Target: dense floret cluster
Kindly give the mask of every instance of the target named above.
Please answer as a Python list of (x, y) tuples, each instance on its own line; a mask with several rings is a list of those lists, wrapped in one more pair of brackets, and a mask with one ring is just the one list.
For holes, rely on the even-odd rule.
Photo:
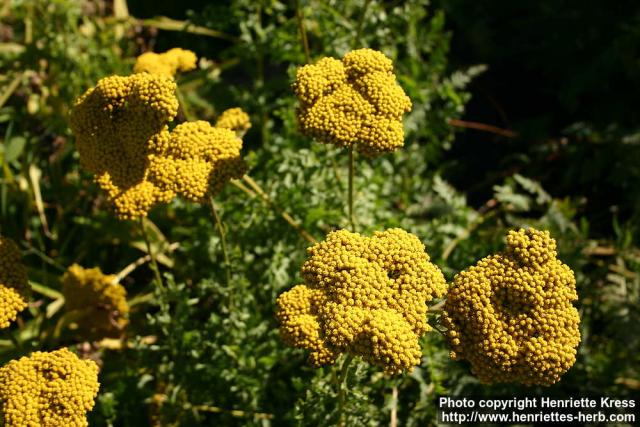
[(216, 122), (216, 127), (228, 129), (234, 131), (238, 135), (242, 136), (251, 126), (250, 118), (247, 113), (240, 108), (229, 108), (221, 113)]
[(134, 67), (134, 73), (140, 73), (145, 72), (153, 74), (161, 74), (169, 77), (173, 77), (179, 72), (184, 72), (192, 70), (196, 68), (197, 57), (194, 52), (180, 48), (174, 48), (162, 53), (146, 52), (139, 56), (136, 60)]
[(85, 339), (96, 340), (108, 337), (119, 337), (128, 323), (127, 317), (129, 308), (126, 298), (127, 294), (125, 288), (116, 282), (116, 275), (104, 275), (99, 268), (86, 269), (75, 264), (68, 268), (62, 278), (63, 292), (65, 299), (65, 305), (68, 311), (72, 311), (75, 315), (74, 319), (78, 326), (79, 331)]
[(404, 145), (404, 134), (402, 120), (403, 114), (411, 110), (411, 101), (396, 81), (391, 60), (382, 53), (371, 49), (366, 48), (349, 52), (341, 61), (333, 58), (323, 58), (315, 64), (302, 66), (298, 71), (293, 87), (300, 102), (298, 118), (302, 132), (323, 142), (337, 145), (341, 147), (355, 145), (358, 151), (370, 158), (395, 149)]
[(509, 232), (507, 238), (507, 252), (481, 259), (475, 266), (455, 276), (453, 288), (449, 292), (443, 314), (443, 323), (448, 329), (447, 333), (452, 349), (452, 358), (469, 360), (473, 372), (483, 383), (504, 382), (518, 382), (528, 385), (552, 385), (575, 363), (576, 351), (580, 339), (578, 310), (571, 303), (577, 299), (574, 275), (570, 268), (557, 259), (556, 244), (547, 231), (540, 231), (530, 228)]
[(232, 130), (211, 126), (207, 121), (196, 121), (179, 124), (172, 132), (169, 140), (156, 140), (152, 145), (153, 151), (163, 154), (150, 156), (151, 167), (149, 175), (150, 179), (171, 192), (179, 194), (190, 201), (201, 202), (209, 195), (217, 194), (229, 179), (242, 177), (246, 169), (244, 161), (240, 156), (242, 142)]
[(27, 307), (26, 294), (28, 287), (28, 281), (26, 269), (21, 262), (21, 254), (19, 248), (11, 239), (0, 236), (0, 329), (8, 327), (12, 321), (16, 319), (18, 313)]
[(241, 141), (230, 129), (214, 127), (203, 121), (183, 123), (170, 132), (167, 125), (177, 114), (178, 101), (175, 95), (176, 86), (174, 81), (161, 75), (142, 73), (127, 77), (113, 76), (100, 80), (95, 88), (90, 89), (77, 101), (71, 117), (71, 128), (75, 134), (82, 165), (95, 175), (95, 180), (106, 193), (119, 219), (130, 219), (145, 216), (155, 204), (168, 202), (178, 195), (198, 201), (209, 195), (217, 193), (228, 179), (243, 176), (244, 164), (240, 157)]
[(87, 427), (86, 412), (92, 410), (99, 387), (98, 378), (98, 367), (95, 362), (81, 359), (65, 348), (64, 348), (53, 352), (36, 352), (27, 357), (12, 361), (0, 368), (0, 412), (6, 427), (59, 427), (63, 426), (76, 427)]
[(90, 89), (78, 99), (71, 116), (70, 126), (76, 137), (77, 148), (80, 154), (81, 165), (95, 175), (95, 180), (107, 194), (107, 198), (113, 205), (117, 216), (122, 219), (128, 219), (145, 216), (153, 204), (170, 201), (175, 195), (149, 179), (149, 158), (152, 144), (167, 143), (170, 137), (167, 125), (177, 114), (178, 101), (175, 96), (176, 84), (170, 78), (144, 73), (127, 77), (113, 76), (101, 79), (95, 88)]
[(305, 284), (297, 286), (279, 296), (277, 315), (283, 340), (289, 345), (310, 350), (309, 361), (315, 366), (333, 363), (342, 352), (350, 353), (383, 368), (388, 374), (398, 374), (420, 363), (421, 351), (418, 341), (419, 337), (431, 329), (426, 320), (427, 302), (446, 293), (446, 282), (441, 272), (430, 260), (423, 245), (417, 237), (401, 229), (390, 229), (383, 232), (377, 232), (370, 238), (344, 230), (331, 232), (325, 240), (308, 249), (309, 256), (301, 269)]

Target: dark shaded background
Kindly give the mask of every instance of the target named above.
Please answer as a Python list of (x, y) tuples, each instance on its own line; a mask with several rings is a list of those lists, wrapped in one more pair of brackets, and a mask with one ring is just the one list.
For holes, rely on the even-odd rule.
[(454, 68), (480, 63), (488, 64), (488, 70), (471, 83), (472, 100), (467, 104), (467, 119), (518, 131), (520, 137), (511, 139), (484, 132), (472, 131), (460, 133), (448, 157), (454, 165), (447, 176), (457, 187), (469, 189), (470, 200), (477, 205), (491, 196), (491, 186), (502, 178), (491, 172), (499, 165), (502, 175), (517, 171), (540, 180), (545, 188), (556, 196), (586, 197), (585, 208), (595, 230), (605, 234), (610, 232), (610, 214), (615, 213), (622, 222), (637, 215), (638, 161), (638, 144), (624, 144), (622, 138), (637, 131), (639, 114), (636, 104), (640, 93), (640, 3), (632, 1), (606, 3), (595, 1), (544, 1), (528, 2), (451, 0), (437, 2), (445, 10), (452, 37), (451, 63)]

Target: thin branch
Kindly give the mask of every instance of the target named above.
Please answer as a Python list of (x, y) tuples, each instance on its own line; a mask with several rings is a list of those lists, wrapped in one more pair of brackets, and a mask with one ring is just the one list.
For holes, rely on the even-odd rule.
[[(256, 193), (263, 201), (273, 209), (306, 240), (310, 243), (315, 244), (319, 242), (286, 212), (282, 210), (279, 206), (277, 206), (271, 197), (248, 175), (244, 175), (243, 179), (249, 186), (253, 192), (254, 196), (253, 196), (249, 192), (245, 192), (253, 198)], [(235, 185), (242, 190), (242, 187)]]
[(348, 210), (349, 222), (353, 233), (356, 231), (356, 222), (354, 212), (354, 184), (355, 162), (354, 148), (352, 144), (349, 148), (349, 159), (348, 192)]
[(343, 363), (341, 368), (340, 373), (338, 380), (338, 403), (339, 427), (345, 427), (345, 418), (344, 409), (346, 396), (346, 392), (348, 387), (347, 378), (349, 367), (354, 357), (352, 354), (347, 354), (346, 358)]
[[(116, 277), (113, 283), (118, 283), (130, 274), (137, 268), (147, 262), (151, 261), (151, 256), (147, 254), (139, 258), (125, 267), (118, 273), (117, 272)], [(169, 252), (172, 252), (180, 246), (180, 242), (174, 242), (168, 246)]]
[(17, 74), (0, 96), (0, 108), (4, 105), (14, 92), (19, 86), (23, 77), (25, 76), (26, 72), (22, 72)]
[(517, 132), (482, 123), (469, 121), (464, 121), (457, 119), (451, 119), (451, 118), (447, 120), (448, 125), (449, 124), (456, 127), (469, 128), (492, 133), (500, 135), (509, 138), (515, 138), (519, 136)]
[(392, 390), (392, 399), (391, 406), (390, 423), (390, 427), (397, 427), (397, 418), (398, 396), (398, 387), (393, 385)]
[(308, 42), (307, 35), (304, 23), (304, 17), (302, 9), (300, 4), (300, 0), (295, 0), (296, 13), (296, 17), (299, 31), (302, 43), (305, 56), (305, 60), (307, 64), (311, 62), (310, 51)]
[(371, 0), (366, 0), (361, 13), (357, 26), (356, 34), (354, 38), (354, 43), (357, 43), (356, 44), (360, 42), (362, 30), (368, 8), (371, 2)]
[(242, 410), (226, 409), (214, 406), (204, 405), (197, 405), (190, 407), (198, 411), (214, 413), (228, 413), (235, 417), (252, 417), (256, 419), (273, 419), (275, 415), (268, 413), (257, 412)]
[(142, 235), (145, 242), (148, 254), (150, 258), (152, 269), (154, 273), (157, 284), (160, 288), (164, 288), (158, 265), (156, 259), (155, 254), (152, 253), (151, 246), (146, 230), (144, 223), (144, 219), (145, 218), (141, 217), (139, 223), (141, 227)]
[(222, 32), (204, 27), (194, 25), (186, 21), (175, 20), (164, 16), (154, 17), (156, 18), (144, 19), (129, 18), (128, 22), (134, 24), (152, 27), (162, 30), (171, 31), (183, 31), (188, 33), (208, 36), (225, 40), (236, 43), (240, 42), (239, 38), (230, 35)]
[(220, 237), (224, 261), (225, 262), (226, 278), (227, 285), (231, 284), (231, 265), (228, 253), (226, 238), (226, 233), (219, 214), (218, 213), (212, 196), (209, 199), (209, 203), (212, 214), (215, 220), (217, 229)]

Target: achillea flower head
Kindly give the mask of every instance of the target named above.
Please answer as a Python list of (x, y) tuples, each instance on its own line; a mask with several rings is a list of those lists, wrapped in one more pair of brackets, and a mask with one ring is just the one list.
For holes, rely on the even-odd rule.
[(149, 156), (152, 151), (152, 146), (170, 140), (167, 124), (177, 115), (178, 101), (175, 95), (176, 85), (172, 79), (163, 76), (143, 73), (126, 77), (114, 76), (101, 79), (95, 87), (90, 89), (77, 100), (72, 112), (70, 126), (75, 135), (82, 166), (94, 174), (96, 182), (107, 194), (107, 198), (112, 204), (118, 217), (122, 219), (129, 219), (146, 216), (149, 209), (155, 204), (170, 201), (176, 194), (149, 180)]
[(301, 268), (305, 284), (298, 285), (279, 296), (277, 315), (283, 340), (289, 345), (310, 350), (309, 362), (315, 366), (333, 363), (341, 353), (350, 353), (384, 369), (387, 374), (398, 374), (419, 364), (422, 354), (418, 339), (432, 328), (426, 323), (428, 301), (446, 293), (446, 282), (440, 270), (430, 262), (423, 245), (417, 237), (401, 229), (396, 228), (376, 233), (370, 238), (344, 230), (331, 232), (325, 240), (308, 249), (309, 257)]
[(19, 249), (15, 242), (8, 238), (0, 236), (0, 329), (9, 327), (10, 323), (16, 319), (18, 313), (27, 307), (26, 296), (28, 288), (28, 281), (26, 269), (21, 262), (21, 254)]
[(127, 77), (113, 76), (105, 78), (79, 98), (72, 113), (70, 126), (76, 136), (77, 144), (83, 166), (95, 175), (95, 180), (106, 193), (117, 217), (121, 219), (132, 219), (145, 216), (154, 205), (168, 202), (178, 195), (198, 201), (217, 193), (228, 179), (243, 175), (238, 171), (244, 164), (240, 157), (241, 141), (231, 130), (213, 127), (202, 121), (183, 123), (170, 132), (168, 126), (177, 113), (178, 101), (175, 95), (176, 85), (172, 79), (158, 74), (139, 73)]
[(77, 314), (76, 321), (79, 331), (86, 340), (97, 340), (110, 337), (115, 338), (119, 337), (128, 323), (127, 316), (129, 312), (129, 307), (126, 299), (127, 293), (123, 286), (115, 282), (116, 275), (104, 275), (98, 267), (87, 269), (75, 264), (68, 268), (62, 278), (63, 290), (66, 309)]
[(98, 378), (98, 367), (95, 362), (80, 359), (66, 348), (51, 352), (36, 352), (27, 357), (11, 361), (0, 369), (0, 413), (6, 426), (19, 427), (58, 427), (62, 426), (77, 427), (87, 427), (86, 412), (92, 410), (99, 387)]
[(238, 107), (228, 109), (222, 112), (218, 118), (215, 127), (228, 129), (234, 131), (238, 135), (243, 135), (252, 126), (248, 114)]
[(171, 133), (171, 137), (167, 146), (161, 149), (162, 155), (150, 155), (150, 177), (153, 181), (191, 201), (202, 202), (209, 196), (217, 194), (230, 179), (242, 177), (246, 169), (246, 165), (240, 155), (242, 142), (232, 130), (211, 126), (207, 121), (196, 121), (179, 124)]
[(197, 57), (194, 52), (180, 48), (173, 48), (168, 51), (160, 54), (152, 52), (148, 52), (144, 53), (137, 58), (134, 67), (134, 72), (139, 73), (146, 72), (152, 74), (161, 74), (173, 78), (179, 72), (184, 72), (192, 70), (196, 68)]
[(412, 106), (411, 101), (396, 81), (392, 61), (382, 53), (371, 49), (366, 48), (349, 52), (341, 61), (333, 58), (324, 58), (314, 64), (304, 66), (299, 69), (293, 87), (300, 103), (298, 118), (302, 132), (323, 142), (332, 144), (342, 147), (355, 145), (360, 152), (369, 157), (374, 157), (385, 152), (392, 151), (404, 145), (404, 134), (402, 122), (403, 114), (410, 111)]
[(453, 287), (448, 294), (443, 313), (443, 323), (448, 329), (447, 333), (454, 359), (465, 359), (470, 362), (472, 371), (483, 383), (504, 382), (518, 382), (528, 385), (550, 385), (556, 382), (576, 361), (576, 349), (580, 341), (578, 310), (571, 303), (577, 299), (574, 274), (571, 269), (557, 259), (556, 243), (547, 231), (540, 231), (530, 228), (509, 232), (507, 236), (507, 251), (496, 255), (488, 256), (455, 277)]

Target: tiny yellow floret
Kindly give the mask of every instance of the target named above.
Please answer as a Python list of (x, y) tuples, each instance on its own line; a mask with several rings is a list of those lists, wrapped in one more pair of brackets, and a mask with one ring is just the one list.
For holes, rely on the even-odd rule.
[(26, 269), (22, 263), (20, 250), (14, 241), (8, 238), (0, 236), (0, 329), (9, 327), (10, 323), (16, 319), (18, 313), (27, 307), (26, 296), (28, 288), (28, 281)]
[(126, 298), (126, 289), (120, 284), (116, 283), (116, 275), (104, 275), (99, 267), (87, 269), (73, 263), (62, 276), (63, 292), (66, 310), (75, 314), (74, 319), (83, 338), (89, 340), (99, 340), (103, 338), (118, 338), (128, 323), (127, 316), (129, 312), (129, 308)]
[(440, 270), (431, 263), (424, 246), (417, 237), (401, 229), (396, 228), (376, 233), (370, 238), (344, 230), (329, 233), (326, 239), (308, 249), (308, 259), (301, 268), (305, 284), (298, 285), (277, 297), (277, 315), (283, 340), (289, 345), (310, 350), (309, 362), (315, 366), (334, 363), (341, 352), (363, 357), (368, 362), (381, 367), (389, 374), (398, 374), (419, 364), (422, 354), (418, 338), (431, 329), (427, 322), (427, 302), (446, 293), (446, 282)]
[(140, 73), (144, 72), (152, 74), (161, 74), (172, 78), (179, 72), (184, 72), (192, 70), (196, 68), (197, 57), (194, 52), (180, 48), (173, 48), (166, 52), (160, 54), (152, 52), (148, 52), (144, 53), (137, 58), (134, 67), (134, 73)]
[(472, 371), (483, 383), (518, 382), (527, 385), (550, 385), (556, 383), (565, 372), (575, 363), (577, 347), (580, 341), (579, 315), (572, 303), (578, 299), (574, 274), (570, 268), (557, 259), (556, 243), (547, 231), (540, 231), (531, 228), (508, 232), (507, 237), (507, 252), (489, 256), (455, 277), (453, 287), (449, 291), (442, 316), (454, 359), (465, 359), (470, 362)]
[(98, 377), (98, 367), (94, 361), (80, 359), (66, 348), (50, 352), (36, 352), (27, 357), (11, 361), (0, 369), (0, 413), (6, 427), (67, 427), (88, 427), (86, 413), (92, 409), (99, 388)]
[(398, 85), (393, 69), (392, 61), (381, 52), (366, 48), (349, 52), (341, 61), (333, 58), (324, 58), (313, 64), (303, 66), (298, 71), (293, 87), (300, 104), (297, 114), (301, 132), (322, 142), (344, 147), (353, 145), (366, 156), (371, 157), (394, 150), (404, 145), (404, 132), (402, 122), (402, 116), (411, 110), (412, 104), (402, 88)]

